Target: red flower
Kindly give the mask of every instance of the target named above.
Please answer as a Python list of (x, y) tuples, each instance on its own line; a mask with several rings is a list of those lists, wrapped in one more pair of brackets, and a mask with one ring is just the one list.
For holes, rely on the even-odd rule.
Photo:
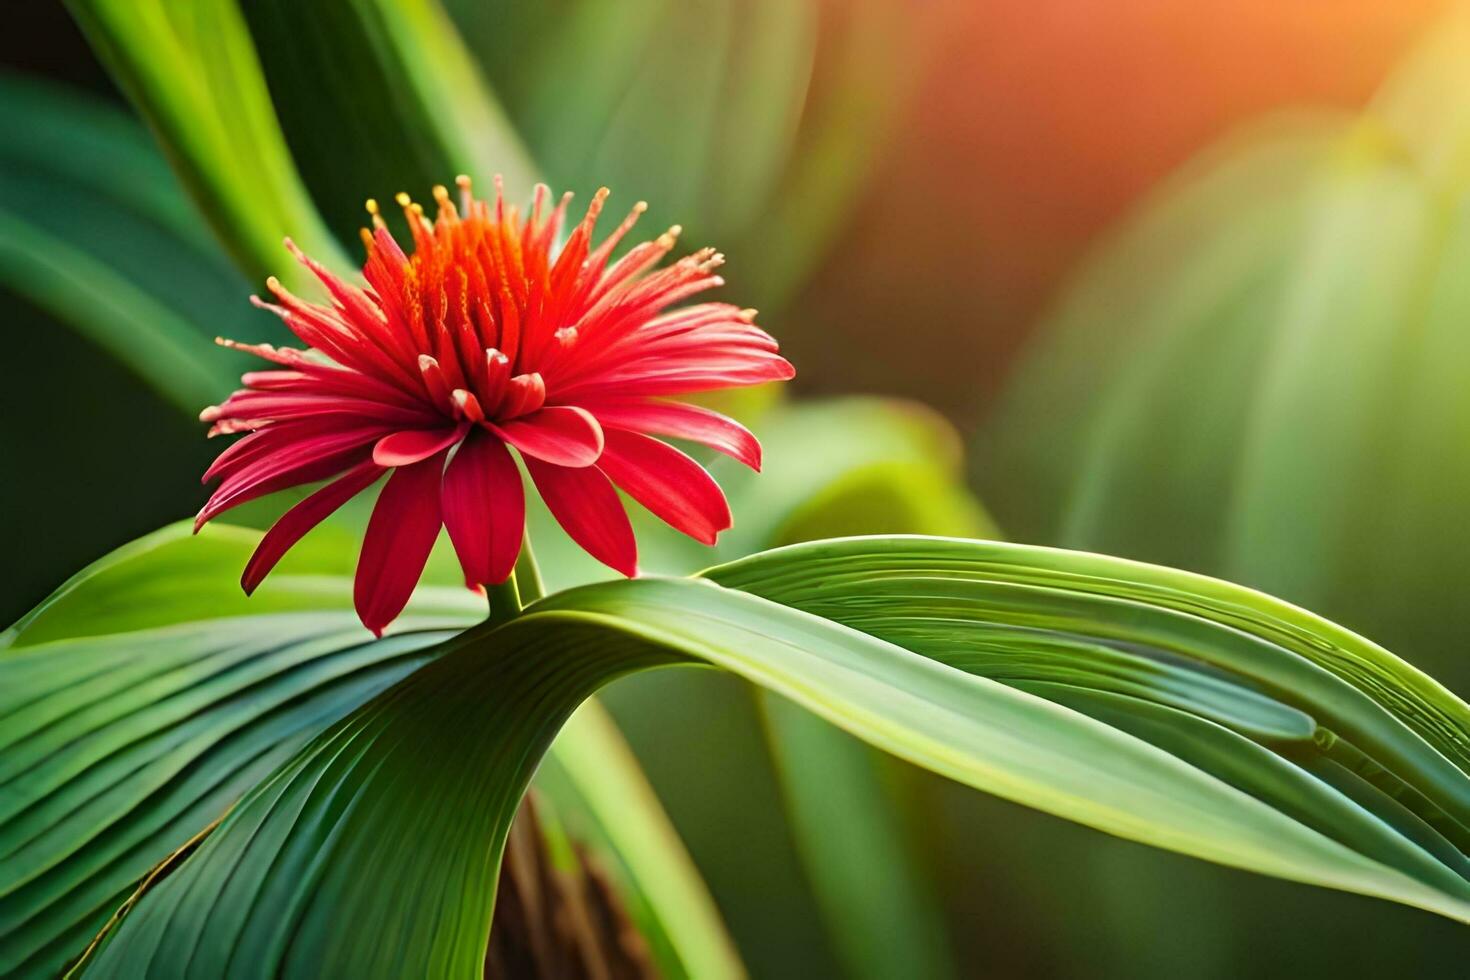
[(665, 400), (667, 396), (789, 379), (794, 372), (771, 337), (752, 323), (754, 312), (718, 302), (665, 309), (722, 282), (713, 272), (724, 257), (707, 248), (652, 272), (674, 246), (678, 227), (610, 262), (614, 249), (644, 209), (642, 203), (594, 249), (591, 236), (608, 192), (600, 191), (561, 249), (555, 247), (570, 194), (545, 215), (547, 190), (540, 185), (524, 222), (498, 191), (493, 204), (472, 198), (469, 179), (460, 177), (460, 208), (438, 187), (436, 221), (399, 194), (414, 240), (413, 255), (405, 255), (370, 201), (374, 230), (363, 230), (366, 289), (346, 283), (286, 242), (331, 294), (330, 305), (299, 300), (273, 278), (267, 283), (280, 305), (254, 302), (279, 314), (308, 350), (220, 342), (281, 365), (243, 376), (245, 388), (201, 415), (215, 433), (249, 432), (222, 453), (204, 476), (222, 481), (198, 516), (195, 529), (225, 510), (276, 490), (332, 479), (290, 510), (265, 535), (241, 578), (247, 594), (306, 532), (389, 472), (366, 530), (355, 579), (355, 606), (364, 625), (378, 633), (402, 611), (443, 523), (471, 588), (507, 580), (521, 548), (526, 504), (513, 447), (557, 522), (589, 554), (627, 576), (637, 574), (636, 541), (615, 486), (675, 528), (707, 544), (732, 523), (723, 491), (697, 462), (653, 435), (692, 439), (758, 469), (761, 448), (744, 426), (706, 408)]

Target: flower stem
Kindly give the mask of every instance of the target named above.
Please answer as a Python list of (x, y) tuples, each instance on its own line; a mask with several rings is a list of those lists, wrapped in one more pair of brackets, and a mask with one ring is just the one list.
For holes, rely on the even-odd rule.
[(513, 573), (504, 583), (488, 586), (486, 590), (490, 608), (488, 621), (491, 626), (498, 626), (516, 617), (520, 612), (522, 607), (516, 574)]
[(545, 596), (545, 589), (527, 530), (524, 534), (521, 551), (515, 567), (515, 577), (518, 583), (522, 600), (528, 605)]
[(523, 536), (521, 552), (511, 576), (503, 583), (486, 587), (490, 608), (488, 622), (491, 626), (498, 626), (518, 616), (525, 605), (535, 601), (544, 595), (544, 587), (530, 543), (529, 534)]

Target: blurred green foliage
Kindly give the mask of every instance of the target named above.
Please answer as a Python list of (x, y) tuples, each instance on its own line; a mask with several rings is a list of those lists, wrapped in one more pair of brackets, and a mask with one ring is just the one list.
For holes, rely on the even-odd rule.
[[(1462, 15), (1437, 29), (1360, 115), (1293, 111), (1235, 133), (1170, 179), (1098, 246), (1043, 320), (974, 454), (976, 480), (1008, 530), (1020, 537), (1197, 569), (1277, 593), (1375, 637), (1461, 692), (1470, 687), (1470, 608), (1463, 600), (1470, 532), (1463, 513), (1470, 494), (1470, 122), (1470, 26)], [(1089, 942), (1113, 973), (1137, 962), (1137, 975), (1287, 973), (1286, 963), (1312, 952), (1301, 974), (1420, 975), (1455, 969), (1465, 938), (1431, 921), (1333, 897), (1293, 895), (1272, 884), (1109, 849), (1086, 848), (1067, 857), (1098, 868), (1090, 879), (1115, 925)], [(1333, 940), (1322, 944), (1271, 926), (1284, 915)], [(1154, 916), (1180, 909), (1181, 895), (1189, 902), (1178, 926), (1159, 934)], [(1050, 840), (1029, 825), (1019, 834)]]
[(1007, 526), (1026, 537), (1204, 570), (1286, 596), (1380, 639), (1461, 688), (1470, 686), (1470, 659), (1462, 651), (1470, 614), (1461, 596), (1470, 529), (1462, 514), (1470, 488), (1470, 169), (1470, 25), (1457, 19), (1436, 34), (1359, 118), (1281, 118), (1236, 137), (1180, 174), (1102, 246), (1063, 295), (1011, 382), (1009, 400), (990, 422), (977, 475)]
[(625, 0), (556, 0), (531, 5), (504, 0), (446, 0), (453, 15), (531, 153), (555, 187), (575, 190), (583, 199), (600, 185), (612, 188), (615, 202), (649, 201), (647, 221), (656, 226), (683, 224), (693, 245), (714, 244), (739, 258), (727, 275), (754, 306), (779, 309), (812, 273), (857, 200), (906, 92), (917, 55), (901, 6), (876, 0), (837, 4), (808, 0)]

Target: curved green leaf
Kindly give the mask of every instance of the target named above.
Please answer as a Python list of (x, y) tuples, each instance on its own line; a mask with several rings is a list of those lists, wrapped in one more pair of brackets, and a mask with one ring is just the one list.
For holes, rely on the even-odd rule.
[[(1429, 678), (1371, 643), (1298, 608), (1241, 587), (1183, 572), (1093, 555), (1015, 545), (916, 538), (838, 540), (797, 546), (723, 566), (706, 573), (721, 582), (845, 623), (958, 667), (1021, 686), (1055, 683), (1117, 698), (1132, 697), (1232, 728), (1289, 758), (1348, 752), (1364, 757), (1382, 787), (1462, 851), (1470, 842), (1465, 768), (1470, 759), (1470, 707)], [(1109, 664), (1095, 652), (1098, 644), (1116, 645), (1152, 661), (1150, 674), (1135, 674), (1126, 688), (1098, 668)], [(1187, 680), (1208, 680), (1212, 690), (1206, 700), (1183, 693)], [(1314, 825), (1325, 832), (1358, 833), (1324, 813)], [(1247, 711), (1254, 719), (1245, 724), (1219, 714), (1223, 703), (1231, 714)], [(1072, 655), (1039, 659), (1036, 654), (1071, 647)], [(1316, 783), (1303, 772), (1301, 793), (1316, 792)], [(1282, 727), (1261, 726), (1263, 707)]]
[(465, 614), (431, 610), (407, 620), (404, 634), (374, 643), (351, 613), (346, 589), (336, 611), (323, 610), (322, 589), (310, 585), (332, 553), (307, 547), (246, 616), (232, 607), (233, 571), (253, 536), (223, 529), (195, 542), (180, 526), (146, 538), (82, 573), (31, 615), (1, 636), (0, 701), (0, 974), (52, 974), (77, 955), (143, 875), (213, 820), (323, 728), (406, 675), (431, 657), (433, 644), (452, 635)]
[[(411, 632), (374, 644), (352, 615), (350, 576), (357, 548), (354, 536), (326, 525), (304, 539), (252, 598), (244, 597), (235, 580), (260, 534), (226, 526), (210, 526), (197, 538), (181, 523), (134, 542), (86, 568), (0, 637), (0, 735), (7, 753), (0, 780), (0, 972), (54, 972), (78, 954), (144, 874), (197, 833), (315, 733), (431, 656), (425, 645), (484, 618), (484, 601), (461, 588), (420, 587), (405, 624)], [(548, 766), (558, 774), (545, 789), (622, 870), (640, 910), (639, 923), (668, 975), (738, 975), (742, 970), (702, 884), (619, 736), (589, 713), (555, 749)], [(54, 833), (36, 834), (36, 823), (55, 813), (72, 814)]]
[[(1080, 712), (958, 667), (970, 623), (1043, 627), (1211, 664), (1265, 686), (1271, 676), (1330, 677), (1378, 711), (1354, 735), (1374, 747), (1373, 764), (1451, 810), (1470, 780), (1415, 733), (1430, 713), (1443, 722), (1436, 744), (1463, 738), (1469, 707), (1372, 644), (1292, 607), (1227, 583), (1099, 556), (950, 539), (872, 538), (791, 546), (711, 571), (712, 577), (781, 597), (788, 605), (701, 581), (646, 579), (588, 586), (550, 596), (507, 625), (473, 630), (449, 642), (444, 654), (327, 731), (245, 799), (195, 851), (142, 895), (87, 966), (87, 975), (128, 976), (147, 966), (155, 975), (479, 975), (492, 908), (495, 874), (508, 823), (537, 761), (574, 707), (600, 686), (629, 672), (693, 661), (731, 670), (896, 755), (954, 779), (1121, 836), (1281, 877), (1384, 897), (1470, 922), (1470, 882), (1373, 812), (1287, 762), (1285, 755), (1171, 706), (1125, 710), (1126, 697), (1067, 686)], [(1319, 704), (1312, 687), (1274, 693), (1321, 710), (1333, 722), (1364, 709), (1329, 682), (1336, 703)], [(1131, 732), (1099, 719), (1121, 709)], [(861, 632), (800, 607), (863, 624)], [(1089, 616), (1067, 615), (1072, 600)], [(1370, 680), (1361, 692), (1346, 677)]]

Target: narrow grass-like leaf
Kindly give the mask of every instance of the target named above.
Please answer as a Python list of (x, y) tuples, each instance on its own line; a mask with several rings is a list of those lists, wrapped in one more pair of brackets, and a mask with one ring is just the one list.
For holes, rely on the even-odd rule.
[(649, 942), (667, 974), (700, 978), (730, 978), (744, 976), (744, 970), (713, 902), (689, 856), (612, 718), (596, 699), (589, 699), (570, 717), (536, 775), (536, 785), (562, 802), (562, 815), (575, 835), (618, 861), (642, 936)]
[(791, 829), (830, 936), (847, 975), (856, 978), (923, 977), (937, 980), (960, 975), (953, 960), (941, 902), (926, 868), (916, 855), (915, 829), (905, 819), (900, 796), (883, 768), (891, 762), (867, 744), (785, 699), (760, 689), (759, 701)]

